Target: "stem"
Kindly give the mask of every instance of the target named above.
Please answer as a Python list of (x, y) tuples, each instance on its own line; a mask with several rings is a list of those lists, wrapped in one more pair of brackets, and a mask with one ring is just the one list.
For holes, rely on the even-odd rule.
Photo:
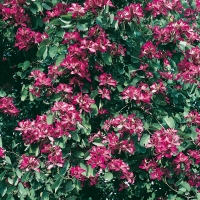
[(15, 153), (10, 151), (6, 151), (6, 153), (10, 153), (15, 155), (20, 158), (22, 157), (20, 156), (19, 155)]
[(178, 191), (173, 188), (167, 183), (166, 178), (166, 176), (163, 180), (163, 181), (168, 187), (179, 195), (184, 197), (188, 199), (195, 198), (193, 196), (191, 197), (186, 196), (182, 194), (179, 194)]

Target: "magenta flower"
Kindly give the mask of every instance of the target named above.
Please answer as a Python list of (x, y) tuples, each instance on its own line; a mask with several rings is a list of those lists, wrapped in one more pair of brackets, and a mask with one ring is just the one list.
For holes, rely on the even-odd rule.
[(34, 170), (34, 171), (38, 171), (38, 172), (40, 171), (39, 167), (40, 163), (39, 165), (39, 160), (37, 159), (33, 156), (27, 156), (24, 154), (23, 153), (22, 158), (20, 162), (20, 169), (27, 171)]

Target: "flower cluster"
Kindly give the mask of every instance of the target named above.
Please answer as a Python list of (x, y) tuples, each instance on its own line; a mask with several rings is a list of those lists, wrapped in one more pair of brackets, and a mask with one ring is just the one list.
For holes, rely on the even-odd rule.
[(105, 6), (107, 6), (114, 7), (111, 1), (109, 0), (85, 0), (84, 6), (86, 10), (92, 10), (90, 11), (95, 12), (95, 9), (101, 9)]
[(132, 114), (127, 117), (120, 115), (116, 117), (105, 121), (103, 126), (102, 128), (107, 131), (111, 130), (112, 129), (117, 129), (121, 136), (125, 133), (129, 133), (130, 135), (135, 134), (139, 135), (138, 136), (138, 138), (140, 138), (140, 134), (142, 133), (144, 129), (142, 121), (133, 114)]
[(80, 93), (76, 95), (73, 97), (73, 99), (72, 104), (76, 105), (78, 104), (80, 108), (81, 109), (82, 109), (86, 112), (90, 112), (91, 110), (91, 105), (95, 103), (95, 101), (94, 100), (90, 98), (88, 94), (82, 95), (84, 94)]
[(46, 163), (47, 167), (48, 165), (47, 169), (50, 169), (55, 166), (62, 167), (63, 167), (64, 163), (64, 160), (62, 156), (62, 151), (60, 147), (58, 146), (52, 146), (51, 144), (47, 144), (46, 146), (45, 144), (41, 150), (42, 153), (47, 154), (48, 154), (48, 161)]
[(47, 34), (42, 34), (39, 32), (32, 31), (31, 29), (26, 27), (21, 27), (23, 28), (18, 28), (15, 39), (16, 39), (15, 47), (18, 47), (19, 49), (20, 50), (25, 49), (25, 51), (27, 51), (34, 45), (39, 43), (44, 39), (48, 37)]
[(90, 155), (90, 157), (87, 162), (87, 164), (91, 165), (92, 169), (93, 168), (101, 167), (99, 168), (104, 169), (106, 168), (108, 163), (111, 158), (111, 151), (106, 149), (106, 147), (102, 146), (96, 146), (98, 147), (93, 146), (89, 151)]
[(146, 8), (144, 9), (151, 12), (152, 12), (153, 17), (157, 17), (156, 16), (161, 14), (167, 16), (170, 10), (171, 11), (175, 11), (179, 13), (181, 13), (183, 9), (183, 7), (180, 0), (170, 0), (172, 1), (164, 0), (153, 0), (152, 2), (148, 3)]
[(180, 79), (187, 83), (198, 83), (197, 78), (199, 77), (200, 71), (200, 64), (199, 57), (200, 49), (199, 47), (195, 47), (185, 52), (184, 57), (185, 58), (178, 63), (178, 68), (179, 72), (176, 76), (176, 80)]
[(67, 9), (68, 12), (71, 13), (72, 13), (72, 17), (75, 18), (79, 17), (84, 16), (84, 15), (86, 11), (86, 9), (78, 4), (79, 3), (72, 3), (70, 7), (68, 8)]
[(27, 171), (34, 170), (34, 171), (38, 171), (38, 172), (40, 171), (39, 167), (40, 165), (40, 161), (33, 156), (28, 156), (24, 154), (23, 153), (22, 158), (20, 162), (20, 169)]
[(121, 172), (120, 180), (121, 179), (123, 180), (124, 178), (127, 182), (128, 180), (128, 183), (133, 184), (135, 180), (133, 172), (128, 171), (130, 170), (130, 167), (124, 162), (122, 161), (124, 160), (118, 159), (112, 159), (110, 163), (109, 161), (108, 168), (110, 171)]
[(200, 115), (197, 111), (193, 110), (195, 111), (190, 111), (186, 117), (184, 118), (188, 119), (188, 124), (191, 125), (192, 124), (200, 126)]
[(169, 128), (171, 129), (162, 129), (158, 131), (155, 131), (153, 135), (151, 137), (148, 145), (146, 146), (149, 147), (154, 147), (157, 158), (159, 161), (162, 157), (171, 158), (173, 154), (174, 155), (177, 154), (178, 148), (177, 148), (181, 143), (180, 138), (177, 134), (177, 130), (173, 129)]
[(191, 155), (189, 156), (195, 159), (195, 164), (197, 164), (197, 166), (200, 162), (200, 150), (188, 150), (188, 154)]
[(73, 177), (74, 177), (79, 180), (81, 181), (85, 181), (86, 178), (82, 173), (86, 172), (86, 170), (81, 168), (80, 166), (73, 166), (75, 167), (71, 167), (70, 171), (70, 175)]
[(4, 113), (5, 114), (13, 116), (17, 115), (20, 111), (17, 109), (13, 103), (13, 99), (9, 97), (2, 97), (4, 98), (0, 98), (0, 112)]
[(25, 9), (24, 11), (23, 4), (27, 3), (24, 1), (20, 1), (20, 3), (16, 0), (11, 0), (9, 1), (4, 1), (4, 3), (2, 4), (0, 4), (0, 15), (2, 16), (2, 20), (5, 21), (9, 20), (9, 24), (11, 24), (23, 26), (27, 26), (27, 22), (28, 24), (30, 21), (29, 15), (25, 14)]
[(50, 12), (50, 10), (46, 11), (46, 15), (44, 16), (47, 16), (43, 19), (45, 22), (49, 22), (49, 20), (55, 17), (57, 17), (61, 15), (67, 14), (68, 12), (69, 4), (65, 4), (61, 2), (60, 2), (56, 4)]
[(178, 42), (176, 41), (189, 41), (187, 42), (199, 41), (200, 38), (198, 34), (190, 26), (187, 22), (184, 22), (181, 18), (180, 20), (167, 24), (167, 26), (163, 28), (156, 26), (152, 29), (154, 34), (154, 38), (156, 42), (156, 44), (166, 44), (171, 42), (176, 43)]
[(141, 6), (141, 4), (130, 4), (129, 6), (125, 6), (123, 10), (122, 11), (118, 11), (116, 17), (115, 15), (115, 20), (119, 20), (119, 22), (128, 21), (130, 21), (134, 19), (139, 23), (141, 18), (143, 18), (144, 17), (143, 10)]
[(173, 159), (174, 170), (177, 173), (175, 174), (179, 174), (183, 172), (184, 169), (184, 172), (189, 172), (190, 170), (191, 160), (188, 159), (190, 158), (183, 153), (181, 151), (178, 155), (177, 154), (175, 159)]
[(157, 162), (153, 160), (149, 160), (145, 158), (140, 165), (139, 168), (142, 169), (147, 170), (145, 171), (149, 172), (150, 179), (154, 180), (153, 179), (161, 180), (163, 175), (165, 174), (163, 168), (162, 170), (159, 166), (158, 168), (158, 164)]
[(22, 133), (23, 140), (24, 140), (26, 144), (29, 144), (37, 142), (42, 140), (46, 138), (49, 138), (50, 140), (54, 140), (54, 138), (59, 138), (65, 135), (69, 137), (70, 137), (69, 131), (75, 130), (76, 124), (77, 122), (81, 122), (81, 119), (79, 113), (78, 113), (73, 105), (65, 103), (66, 102), (56, 102), (52, 108), (51, 109), (52, 112), (57, 112), (59, 113), (58, 118), (55, 122), (55, 124), (48, 124), (47, 121), (47, 115), (37, 116), (36, 120), (30, 121), (31, 120), (22, 121), (17, 124), (20, 126), (14, 129)]
[(126, 99), (135, 100), (137, 104), (142, 102), (147, 103), (149, 104), (151, 100), (152, 96), (152, 93), (148, 85), (144, 83), (140, 83), (140, 86), (139, 84), (138, 88), (134, 86), (129, 86), (126, 88), (124, 90), (121, 94), (122, 95), (122, 99)]

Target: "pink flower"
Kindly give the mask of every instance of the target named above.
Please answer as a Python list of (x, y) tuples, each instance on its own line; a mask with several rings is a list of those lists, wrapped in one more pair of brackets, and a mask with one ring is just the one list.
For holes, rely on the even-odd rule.
[(99, 176), (98, 172), (95, 176), (90, 176), (89, 178), (90, 182), (90, 186), (95, 185), (97, 185), (99, 177)]
[(57, 87), (56, 89), (56, 93), (60, 92), (73, 93), (73, 90), (72, 92), (73, 88), (72, 87), (67, 85), (68, 84), (64, 84), (60, 83)]
[(140, 19), (144, 17), (143, 10), (141, 6), (141, 4), (130, 4), (129, 6), (125, 6), (123, 10), (122, 11), (118, 11), (116, 17), (115, 15), (115, 20), (119, 20), (119, 22), (126, 21), (131, 21), (133, 19), (137, 20), (138, 24), (140, 21)]
[(183, 7), (180, 0), (174, 0), (170, 1), (164, 0), (153, 0), (152, 2), (148, 3), (146, 8), (145, 9), (145, 10), (153, 12), (152, 13), (154, 18), (155, 17), (158, 15), (162, 14), (168, 16), (166, 15), (170, 12), (168, 11), (176, 11), (180, 13), (182, 12)]
[(160, 160), (163, 156), (169, 158), (173, 157), (171, 156), (177, 153), (178, 149), (177, 147), (180, 145), (180, 138), (177, 134), (177, 130), (173, 129), (169, 128), (171, 129), (162, 129), (158, 131), (155, 131), (153, 135), (152, 135), (148, 145), (146, 146), (149, 147), (154, 147), (155, 149), (155, 154), (157, 155), (157, 159)]
[(20, 112), (15, 106), (13, 103), (13, 99), (9, 97), (2, 97), (4, 98), (0, 98), (0, 112), (1, 112), (8, 115), (15, 116)]
[(126, 88), (124, 90), (121, 94), (122, 94), (122, 99), (128, 99), (135, 100), (137, 104), (142, 102), (146, 103), (150, 103), (152, 96), (152, 92), (150, 90), (148, 85), (143, 83), (139, 85), (137, 89), (135, 86), (129, 86)]
[(192, 124), (200, 126), (200, 113), (199, 113), (196, 111), (190, 111), (186, 117), (184, 118), (188, 119), (188, 123), (189, 125)]
[(149, 171), (150, 169), (154, 169), (158, 167), (158, 165), (156, 161), (152, 160), (147, 160), (147, 158), (145, 158), (142, 162), (139, 167), (141, 169), (145, 169), (143, 170)]
[(82, 16), (84, 16), (84, 15), (86, 11), (86, 9), (78, 4), (79, 3), (72, 3), (70, 7), (66, 9), (71, 13), (72, 13), (72, 17), (75, 18)]
[(70, 172), (70, 174), (73, 178), (74, 177), (79, 180), (82, 181), (86, 180), (85, 179), (85, 177), (82, 173), (86, 172), (87, 171), (83, 169), (79, 166), (75, 166), (77, 167), (71, 167)]
[(50, 11), (46, 11), (46, 15), (45, 15), (46, 17), (44, 19), (45, 22), (47, 22), (51, 19), (60, 15), (63, 15), (68, 13), (67, 8), (68, 10), (69, 4), (65, 4), (65, 3), (60, 2), (58, 3), (57, 3), (55, 7), (52, 7), (54, 8)]
[(105, 6), (107, 6), (114, 7), (111, 1), (109, 0), (86, 0), (84, 4), (86, 10), (90, 10), (94, 11), (96, 9), (100, 9), (104, 7)]
[(159, 56), (156, 48), (158, 47), (154, 46), (152, 42), (150, 41), (146, 42), (141, 48), (141, 53), (139, 57), (145, 57), (150, 59), (155, 58), (159, 58)]
[[(60, 147), (58, 146), (53, 146), (50, 148), (50, 152), (48, 156), (48, 161), (46, 163), (47, 167), (48, 166), (47, 168), (48, 170), (56, 166), (61, 167), (63, 167), (64, 163), (64, 158), (62, 156), (62, 151)], [(44, 154), (45, 151), (46, 152), (48, 152), (47, 146), (46, 149), (42, 149)]]
[(19, 49), (20, 50), (25, 49), (27, 51), (35, 44), (40, 43), (43, 39), (43, 35), (41, 33), (33, 31), (29, 28), (23, 27), (22, 28), (18, 28), (16, 35), (16, 40), (15, 47), (18, 47)]
[(106, 99), (110, 100), (110, 97), (111, 91), (105, 88), (101, 89), (103, 90), (99, 89), (98, 91), (100, 95), (101, 93), (102, 97), (102, 98), (106, 98)]
[(98, 79), (100, 83), (99, 85), (101, 86), (102, 85), (109, 85), (115, 87), (117, 86), (117, 84), (116, 80), (113, 79), (111, 75), (112, 74), (108, 74), (104, 73), (98, 77)]
[(103, 129), (107, 131), (117, 128), (119, 133), (122, 135), (125, 133), (129, 133), (130, 135), (135, 134), (139, 135), (138, 136), (139, 139), (140, 137), (140, 135), (143, 131), (144, 130), (142, 121), (133, 114), (132, 114), (127, 117), (120, 115), (116, 117), (105, 121), (104, 124)]
[(200, 150), (188, 150), (188, 154), (193, 158), (195, 159), (195, 164), (199, 164), (200, 162)]
[(0, 158), (5, 158), (5, 154), (4, 156), (5, 150), (4, 149), (0, 147)]
[(22, 156), (22, 160), (20, 162), (20, 169), (24, 169), (26, 171), (34, 170), (39, 172), (40, 170), (38, 169), (40, 164), (39, 165), (39, 160), (37, 159), (33, 156), (26, 156), (24, 153)]
[[(174, 164), (175, 168), (174, 166), (174, 169), (176, 173), (176, 174), (185, 173), (190, 171), (191, 160), (189, 160), (189, 157), (184, 154), (185, 153), (180, 152), (173, 161), (172, 164)], [(183, 169), (183, 165), (184, 167), (184, 172)]]
[(80, 34), (77, 32), (66, 32), (63, 39), (64, 39), (62, 43), (64, 44), (69, 43), (71, 42), (69, 41), (78, 41), (80, 38)]
[[(20, 0), (16, 1), (14, 0), (9, 2), (5, 1), (2, 2), (4, 2), (0, 7), (0, 14), (4, 22), (5, 21), (9, 20), (8, 21), (10, 25), (18, 26), (18, 25), (26, 27), (28, 22), (29, 23), (30, 22), (30, 18), (29, 18), (28, 14), (25, 14), (25, 9), (23, 8), (23, 4), (26, 2), (24, 0)], [(21, 3), (22, 5), (20, 5)]]
[(154, 179), (161, 180), (162, 179), (162, 175), (165, 173), (159, 168), (154, 168), (156, 169), (152, 169), (154, 170), (150, 172), (150, 179)]
[(90, 112), (91, 110), (91, 105), (95, 103), (95, 102), (94, 100), (90, 98), (88, 94), (82, 95), (84, 94), (81, 93), (77, 94), (75, 97), (74, 95), (73, 102), (71, 102), (75, 105), (76, 105), (78, 104), (80, 108), (84, 110), (86, 112)]
[(89, 150), (90, 154), (90, 157), (88, 161), (87, 160), (87, 164), (91, 165), (92, 168), (95, 168), (100, 167), (101, 169), (105, 169), (109, 160), (111, 159), (111, 151), (106, 149), (106, 147), (102, 146), (96, 146), (98, 147), (93, 146), (91, 150)]

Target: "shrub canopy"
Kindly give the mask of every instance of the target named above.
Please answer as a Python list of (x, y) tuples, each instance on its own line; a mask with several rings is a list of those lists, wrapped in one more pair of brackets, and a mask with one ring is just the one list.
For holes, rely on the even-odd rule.
[(0, 7), (0, 144), (0, 198), (4, 200), (49, 200), (57, 199), (78, 200), (120, 200), (124, 199), (153, 200), (182, 200), (187, 199), (200, 200), (200, 83), (200, 0), (147, 0), (143, 1), (131, 0), (88, 0), (76, 2), (72, 0), (65, 1), (53, 0), (5, 0), (1, 0)]

